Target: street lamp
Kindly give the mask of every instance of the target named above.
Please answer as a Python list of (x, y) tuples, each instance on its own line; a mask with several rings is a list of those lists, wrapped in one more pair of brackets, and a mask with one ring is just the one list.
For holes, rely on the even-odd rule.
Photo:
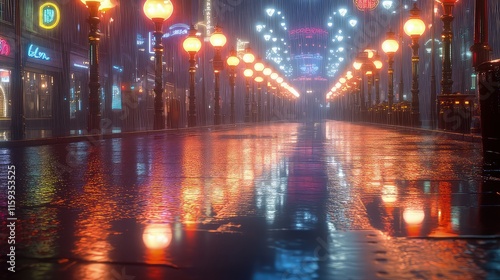
[(230, 72), (230, 76), (229, 78), (231, 90), (230, 113), (230, 121), (233, 125), (235, 122), (235, 88), (236, 66), (239, 66), (240, 60), (237, 56), (237, 52), (233, 48), (230, 52), (230, 56), (228, 57), (226, 61), (228, 65)]
[(353, 67), (357, 70), (361, 70), (360, 73), (361, 78), (360, 82), (359, 93), (359, 102), (361, 113), (361, 117), (364, 118), (365, 111), (366, 107), (364, 93), (364, 76), (366, 72), (365, 70), (368, 60), (369, 52), (363, 51), (365, 52), (360, 52), (356, 57), (355, 62), (354, 60)]
[(245, 50), (245, 53), (242, 58), (246, 65), (246, 69), (244, 71), (244, 75), (246, 79), (246, 85), (245, 106), (245, 122), (250, 122), (251, 118), (250, 113), (250, 79), (253, 75), (253, 69), (251, 69), (251, 64), (255, 61), (255, 57), (252, 53), (250, 48), (248, 46)]
[(103, 8), (109, 8), (108, 5), (103, 5), (107, 0), (80, 0), (87, 6), (89, 13), (88, 21), (90, 29), (88, 34), (89, 48), (89, 103), (88, 128), (88, 133), (93, 134), (99, 134), (101, 131), (101, 124), (100, 126), (101, 118), (100, 102), (99, 91), (100, 87), (99, 78), (99, 58), (98, 47), (100, 39), (99, 22), (100, 24), (99, 10)]
[(453, 12), (454, 5), (458, 0), (435, 0), (443, 5), (443, 15), (440, 17), (444, 25), (442, 35), (443, 45), (442, 68), (441, 94), (451, 94), (453, 81), (452, 80), (452, 70), (451, 61), (452, 51), (451, 53), (452, 45), (452, 33), (451, 24), (454, 18), (452, 14)]
[(394, 69), (393, 71), (394, 56), (399, 48), (399, 44), (395, 36), (394, 32), (390, 31), (387, 34), (387, 38), (382, 44), (382, 50), (387, 54), (388, 58), (388, 100), (389, 104), (388, 113), (388, 122), (391, 123), (392, 117), (392, 110), (394, 98)]
[(189, 100), (188, 125), (190, 127), (196, 126), (196, 108), (195, 99), (196, 101), (195, 92), (195, 81), (196, 63), (195, 56), (201, 48), (202, 44), (200, 40), (197, 36), (197, 31), (192, 24), (187, 37), (183, 42), (183, 46), (184, 50), (190, 55), (189, 62), (190, 66), (189, 69), (190, 77)]
[[(268, 81), (266, 88), (267, 101), (266, 102), (266, 113), (265, 113), (267, 121), (268, 120), (270, 120), (271, 116), (271, 95), (269, 91), (269, 83)], [(267, 67), (263, 70), (264, 77), (265, 76), (269, 82), (270, 77), (273, 72), (271, 68)]]
[(413, 51), (412, 56), (412, 89), (411, 120), (413, 126), (420, 126), (419, 98), (418, 73), (418, 68), (419, 58), (418, 54), (419, 44), (418, 42), (420, 37), (425, 31), (425, 26), (424, 22), (420, 19), (420, 11), (415, 3), (413, 7), (410, 11), (410, 17), (404, 25), (404, 30), (407, 35), (411, 37), (412, 41), (411, 47)]
[(255, 82), (257, 82), (257, 104), (256, 111), (253, 113), (257, 115), (255, 117), (255, 121), (262, 121), (261, 108), (262, 99), (261, 84), (264, 80), (263, 76), (262, 78), (263, 70), (265, 69), (265, 65), (261, 62), (259, 61), (254, 64), (254, 69), (256, 72), (256, 76), (254, 79)]
[(376, 105), (379, 105), (380, 103), (380, 69), (382, 68), (383, 64), (380, 58), (380, 56), (377, 52), (373, 58), (373, 63), (376, 69), (374, 75), (375, 80), (375, 84), (376, 96), (375, 95), (376, 101)]
[(153, 34), (155, 41), (155, 43), (153, 47), (155, 55), (155, 84), (154, 91), (155, 95), (154, 104), (154, 118), (153, 129), (156, 130), (165, 128), (165, 120), (163, 98), (162, 94), (163, 92), (162, 83), (163, 85), (162, 76), (162, 61), (163, 51), (162, 38), (163, 34), (162, 30), (163, 22), (171, 16), (173, 12), (173, 6), (170, 0), (146, 0), (143, 6), (144, 14), (151, 20), (152, 20), (155, 26), (155, 30)]
[(226, 44), (227, 40), (226, 36), (222, 33), (222, 29), (220, 26), (216, 26), (210, 38), (210, 42), (215, 50), (215, 55), (213, 60), (213, 64), (215, 80), (215, 86), (214, 91), (215, 95), (214, 100), (215, 101), (214, 108), (214, 124), (218, 126), (221, 122), (220, 107), (220, 91), (219, 87), (220, 79), (220, 73), (223, 69), (223, 61), (221, 57), (221, 51), (222, 47)]

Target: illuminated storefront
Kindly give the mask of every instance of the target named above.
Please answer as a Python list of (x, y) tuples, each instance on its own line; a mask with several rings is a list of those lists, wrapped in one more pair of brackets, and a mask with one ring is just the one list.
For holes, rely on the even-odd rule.
[(10, 116), (10, 81), (11, 71), (6, 69), (0, 69), (0, 118), (9, 118)]
[(14, 42), (15, 41), (5, 36), (0, 35), (0, 128), (3, 129), (10, 127), (11, 108), (12, 76), (14, 55), (14, 51), (12, 50)]
[(24, 68), (23, 77), (24, 111), (24, 115), (26, 119), (26, 129), (38, 129), (51, 130), (54, 126), (54, 102), (60, 93), (57, 88), (61, 87), (60, 74), (62, 70), (62, 59), (60, 49), (52, 44), (44, 40), (34, 39), (28, 43), (23, 51), (26, 58), (26, 63)]
[(54, 87), (54, 77), (50, 75), (35, 73), (26, 71), (24, 74), (24, 92), (25, 118), (52, 118), (52, 103)]

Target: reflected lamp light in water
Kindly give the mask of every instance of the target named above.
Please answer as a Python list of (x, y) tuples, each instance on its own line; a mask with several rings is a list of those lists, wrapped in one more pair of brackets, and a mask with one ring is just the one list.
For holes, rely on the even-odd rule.
[(386, 203), (393, 203), (397, 201), (397, 194), (398, 194), (396, 186), (392, 185), (384, 185), (382, 190), (382, 194), (381, 197), (383, 202)]
[(422, 223), (425, 217), (425, 214), (423, 210), (422, 209), (418, 209), (406, 208), (403, 213), (403, 218), (407, 225), (418, 225)]
[(152, 249), (154, 250), (167, 248), (170, 244), (172, 239), (172, 232), (170, 224), (150, 224), (145, 227), (143, 234), (143, 241), (145, 245), (148, 249)]

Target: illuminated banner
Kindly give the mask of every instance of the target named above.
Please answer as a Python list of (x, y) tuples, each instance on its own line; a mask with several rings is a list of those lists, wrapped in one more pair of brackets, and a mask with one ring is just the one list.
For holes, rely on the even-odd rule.
[(378, 5), (379, 4), (379, 0), (353, 0), (358, 10), (363, 11), (367, 10), (371, 10), (375, 9)]
[[(180, 24), (175, 24), (169, 27), (169, 28), (168, 32), (164, 33), (162, 37), (164, 39), (177, 36), (182, 36), (187, 35), (190, 28), (187, 24), (186, 24), (178, 23)], [(150, 31), (149, 34), (149, 51), (150, 53), (154, 53), (153, 47), (155, 43), (155, 41), (154, 37)]]
[(42, 28), (47, 29), (52, 29), (57, 26), (60, 20), (60, 11), (57, 5), (53, 3), (49, 2), (42, 4), (39, 9), (39, 24)]
[(4, 38), (0, 37), (0, 55), (5, 56), (9, 56), (11, 52), (10, 51), (10, 46), (6, 40)]
[(188, 34), (188, 31), (190, 27), (188, 25), (180, 23), (181, 24), (175, 24), (169, 27), (169, 31), (164, 34), (163, 37), (164, 38), (168, 38), (173, 36), (186, 35)]

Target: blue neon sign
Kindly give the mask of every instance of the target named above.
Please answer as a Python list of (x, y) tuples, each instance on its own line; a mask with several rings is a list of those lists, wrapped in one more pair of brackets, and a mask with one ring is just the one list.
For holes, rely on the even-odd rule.
[(28, 57), (35, 58), (33, 59), (38, 59), (48, 61), (51, 59), (45, 52), (42, 51), (41, 52), (39, 47), (33, 44), (30, 44), (28, 50)]

